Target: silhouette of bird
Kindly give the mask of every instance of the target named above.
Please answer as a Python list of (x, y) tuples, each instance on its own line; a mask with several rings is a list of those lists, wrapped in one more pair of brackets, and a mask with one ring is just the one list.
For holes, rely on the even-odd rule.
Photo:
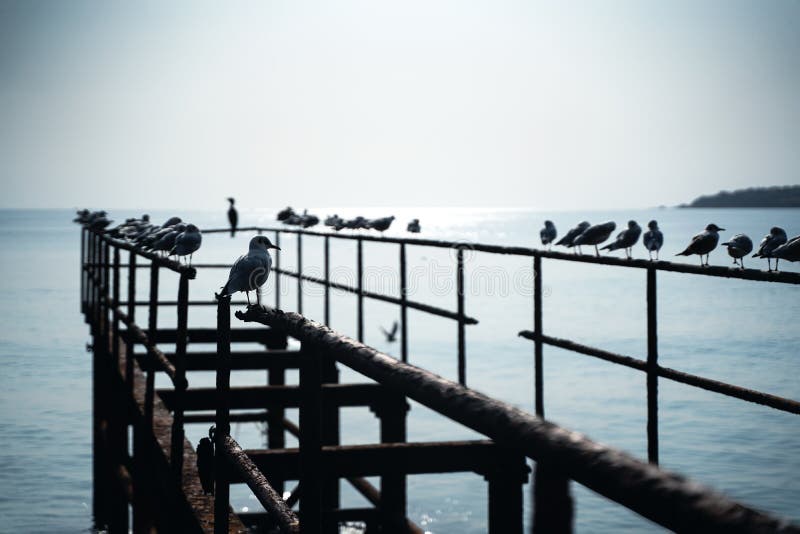
[(552, 221), (546, 220), (544, 223), (544, 227), (540, 231), (540, 238), (543, 245), (547, 245), (549, 250), (551, 243), (556, 239), (557, 235), (557, 231), (555, 226)]
[(618, 234), (615, 241), (602, 248), (602, 250), (607, 250), (612, 251), (620, 249), (624, 249), (628, 259), (632, 259), (632, 247), (637, 242), (642, 230), (640, 226), (633, 220), (628, 221), (628, 228)]
[(227, 214), (229, 222), (231, 229), (231, 237), (235, 237), (235, 233), (238, 225), (238, 213), (234, 206), (235, 199), (229, 196), (228, 200), (230, 204)]
[[(787, 235), (784, 229), (777, 227), (772, 227), (769, 234), (765, 235), (760, 243), (759, 248), (752, 257), (766, 258), (768, 261), (768, 271), (772, 271), (771, 263), (772, 253), (776, 248), (787, 242)], [(778, 266), (778, 260), (776, 257), (776, 271)]]
[(728, 255), (735, 259), (733, 260), (734, 265), (740, 264), (742, 269), (744, 270), (743, 257), (748, 254), (753, 250), (753, 244), (751, 239), (745, 234), (736, 234), (728, 241), (721, 244), (728, 248)]
[(188, 224), (183, 232), (177, 235), (175, 239), (175, 243), (169, 255), (185, 256), (189, 255), (189, 265), (191, 265), (192, 254), (200, 248), (202, 241), (202, 235), (198, 227), (193, 224)]
[(255, 236), (250, 240), (248, 253), (238, 258), (231, 268), (228, 280), (221, 290), (221, 296), (227, 296), (239, 291), (244, 291), (250, 306), (249, 292), (255, 290), (258, 304), (260, 305), (260, 295), (258, 289), (267, 281), (272, 264), (272, 259), (267, 249), (282, 250), (270, 242), (269, 238), (265, 236)]
[[(692, 240), (685, 250), (675, 255), (678, 256), (688, 256), (694, 254), (700, 255), (701, 266), (709, 266), (708, 262), (710, 253), (717, 246), (719, 239), (718, 231), (724, 231), (724, 228), (720, 228), (712, 223), (707, 225), (704, 231), (694, 236)], [(707, 256), (704, 264), (703, 262), (703, 255)]]
[(776, 259), (776, 271), (778, 267), (778, 259), (782, 259), (793, 262), (800, 261), (800, 235), (791, 238), (786, 244), (781, 245), (771, 252)]
[(157, 251), (161, 251), (170, 254), (175, 244), (178, 235), (182, 233), (186, 229), (186, 225), (182, 223), (179, 223), (172, 227), (171, 230), (164, 234), (156, 241), (152, 244), (152, 250)]
[(649, 231), (643, 235), (643, 243), (649, 254), (651, 262), (652, 260), (652, 253), (656, 251), (656, 260), (658, 260), (658, 254), (660, 249), (663, 245), (663, 240), (664, 240), (662, 232), (659, 230), (657, 221), (651, 220), (648, 224)]
[(394, 216), (389, 216), (368, 221), (368, 227), (377, 230), (382, 233), (388, 229), (391, 225), (395, 218)]
[(201, 439), (197, 445), (196, 454), (196, 463), (201, 484), (204, 494), (214, 494), (214, 445), (215, 427), (211, 426), (208, 432), (208, 436)]
[(290, 217), (290, 216), (295, 215), (294, 209), (289, 206), (286, 207), (286, 208), (278, 212), (277, 216), (277, 220), (280, 221), (284, 221)]
[(397, 337), (398, 327), (399, 326), (397, 320), (393, 324), (391, 331), (388, 331), (381, 326), (380, 325), (380, 329), (386, 337), (388, 343), (395, 342)]
[(613, 221), (609, 221), (588, 228), (574, 239), (571, 246), (594, 245), (598, 258), (600, 255), (597, 245), (607, 240), (616, 227), (616, 225)]
[(558, 246), (563, 246), (571, 248), (575, 239), (576, 238), (583, 233), (586, 229), (590, 227), (590, 223), (587, 221), (582, 221), (576, 226), (568, 231), (559, 241), (555, 243)]
[(420, 220), (415, 218), (410, 221), (407, 226), (407, 231), (411, 233), (420, 233), (421, 229), (420, 224)]
[(325, 226), (334, 227), (338, 226), (343, 221), (337, 214), (333, 214), (335, 215), (329, 216), (324, 220), (324, 224)]

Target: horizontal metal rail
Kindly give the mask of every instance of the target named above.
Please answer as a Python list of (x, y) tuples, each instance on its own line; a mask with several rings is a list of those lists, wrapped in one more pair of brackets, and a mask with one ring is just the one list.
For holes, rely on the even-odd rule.
[(149, 260), (153, 263), (159, 266), (187, 276), (190, 280), (196, 278), (196, 269), (192, 267), (159, 255), (157, 253), (146, 251), (132, 243), (120, 239), (116, 239), (102, 233), (97, 233), (101, 239), (110, 245), (117, 248), (133, 252), (139, 256), (143, 257)]
[(238, 475), (248, 486), (261, 504), (267, 511), (271, 520), (278, 525), (280, 532), (285, 533), (300, 533), (300, 526), (298, 518), (282, 498), (273, 488), (263, 474), (231, 436), (225, 436), (224, 446), (229, 463), (234, 469)]
[(127, 332), (121, 335), (143, 345), (158, 367), (168, 375), (174, 386), (186, 387), (187, 385), (185, 377), (182, 382), (178, 378), (175, 366), (159, 348), (153, 343), (149, 339), (146, 333), (137, 325), (118, 307), (113, 310), (119, 319), (127, 328)]
[[(293, 229), (277, 227), (251, 227), (245, 230), (307, 235), (343, 239), (375, 242), (425, 246), (429, 247), (467, 250), (497, 254), (547, 258), (566, 261), (646, 269), (651, 267), (655, 270), (746, 280), (774, 282), (800, 285), (800, 273), (775, 271), (771, 272), (755, 269), (744, 269), (715, 266), (703, 267), (689, 264), (664, 261), (652, 261), (644, 259), (627, 259), (608, 256), (597, 257), (593, 255), (568, 253), (524, 247), (506, 246), (427, 239), (388, 237), (363, 234), (350, 234)], [(229, 232), (229, 229), (206, 229), (203, 233)]]
[(598, 493), (665, 527), (678, 531), (746, 532), (760, 531), (781, 532), (798, 532), (798, 527), (780, 519), (744, 506), (711, 489), (692, 482), (683, 477), (642, 462), (627, 454), (598, 443), (502, 402), (417, 367), (404, 363), (296, 314), (251, 308), (246, 312), (236, 311), (237, 318), (280, 328), (303, 343), (389, 388), (399, 392), (435, 411), (504, 445), (517, 449), (537, 462), (543, 462)]
[[(664, 378), (761, 405), (796, 414), (800, 414), (800, 402), (766, 393), (702, 377), (656, 365), (655, 370), (658, 376)], [(581, 354), (597, 358), (644, 372), (648, 371), (647, 362), (642, 360), (610, 352), (563, 339), (545, 335), (538, 336), (543, 343)], [(538, 339), (536, 333), (528, 330), (519, 332), (519, 336), (534, 341)]]

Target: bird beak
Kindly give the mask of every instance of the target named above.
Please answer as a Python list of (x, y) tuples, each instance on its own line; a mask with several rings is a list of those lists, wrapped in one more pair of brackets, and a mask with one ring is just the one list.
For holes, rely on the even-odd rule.
[(719, 228), (718, 231), (727, 231), (723, 228)]
[(272, 248), (280, 251), (281, 249), (280, 247), (273, 245), (270, 247), (268, 248)]

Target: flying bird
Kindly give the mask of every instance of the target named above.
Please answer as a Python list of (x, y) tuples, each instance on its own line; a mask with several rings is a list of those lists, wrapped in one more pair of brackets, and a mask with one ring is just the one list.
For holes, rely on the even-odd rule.
[(628, 228), (619, 233), (616, 237), (615, 241), (602, 248), (602, 250), (607, 250), (612, 251), (620, 249), (624, 249), (628, 259), (632, 259), (632, 247), (638, 240), (642, 230), (636, 221), (630, 220), (628, 223)]
[(651, 220), (648, 224), (649, 231), (643, 235), (643, 244), (648, 251), (650, 256), (650, 260), (652, 261), (652, 253), (656, 252), (656, 260), (658, 260), (658, 254), (660, 249), (663, 245), (664, 238), (662, 233), (658, 227), (657, 221)]
[(238, 225), (238, 213), (234, 206), (235, 199), (229, 196), (227, 199), (230, 204), (227, 214), (231, 230), (230, 229), (230, 233), (231, 237), (235, 237), (236, 230)]
[(576, 238), (583, 233), (586, 229), (590, 227), (590, 223), (587, 221), (582, 221), (576, 226), (568, 231), (559, 241), (555, 243), (558, 247), (559, 245), (571, 248), (575, 239)]
[(169, 255), (185, 256), (189, 255), (189, 265), (191, 265), (192, 254), (200, 248), (202, 241), (202, 235), (198, 227), (193, 224), (188, 224), (183, 232), (177, 235), (175, 239), (175, 243)]
[[(772, 227), (769, 234), (765, 235), (760, 243), (757, 251), (752, 257), (766, 258), (768, 261), (768, 271), (772, 271), (771, 262), (772, 254), (775, 249), (787, 242), (787, 235), (784, 229), (777, 227)], [(776, 257), (776, 265), (775, 270), (777, 270), (778, 264), (778, 260)]]
[(557, 236), (557, 231), (555, 226), (552, 221), (546, 220), (544, 223), (544, 227), (540, 231), (540, 238), (543, 245), (548, 245), (548, 249)]
[(606, 240), (616, 228), (616, 224), (612, 221), (608, 221), (597, 225), (591, 226), (573, 240), (572, 246), (580, 247), (582, 245), (594, 245), (596, 252), (596, 256), (600, 256), (597, 245), (598, 245)]
[[(707, 225), (704, 231), (694, 236), (692, 240), (685, 250), (675, 255), (678, 256), (688, 256), (694, 254), (700, 255), (701, 266), (709, 266), (708, 262), (710, 253), (717, 246), (719, 239), (718, 231), (724, 231), (724, 228), (720, 228), (712, 223)], [(703, 262), (703, 255), (707, 256), (704, 264)]]
[(260, 305), (260, 294), (258, 290), (267, 280), (272, 264), (272, 259), (268, 251), (270, 249), (282, 250), (271, 242), (267, 236), (255, 236), (250, 240), (248, 253), (238, 258), (231, 268), (228, 280), (221, 290), (221, 296), (228, 296), (236, 292), (243, 291), (247, 294), (248, 305), (250, 305), (249, 292), (255, 290), (258, 304)]
[(397, 320), (393, 324), (391, 331), (388, 331), (381, 326), (380, 329), (386, 337), (387, 342), (395, 342), (397, 337), (398, 327), (399, 326)]
[(728, 254), (734, 259), (733, 263), (736, 265), (740, 264), (741, 268), (744, 269), (743, 258), (753, 250), (753, 244), (751, 239), (745, 234), (736, 234), (728, 241), (721, 244), (728, 248)]

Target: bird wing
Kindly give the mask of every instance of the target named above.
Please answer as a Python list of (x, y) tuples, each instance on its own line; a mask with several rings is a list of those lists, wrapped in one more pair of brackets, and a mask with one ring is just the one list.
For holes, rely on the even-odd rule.
[(223, 294), (228, 295), (238, 291), (248, 291), (256, 289), (265, 283), (267, 279), (271, 265), (268, 255), (252, 254), (248, 254), (240, 257), (234, 264), (231, 269), (228, 280), (223, 289)]
[(392, 336), (395, 336), (397, 333), (399, 325), (397, 321), (395, 321), (392, 328), (391, 333)]

